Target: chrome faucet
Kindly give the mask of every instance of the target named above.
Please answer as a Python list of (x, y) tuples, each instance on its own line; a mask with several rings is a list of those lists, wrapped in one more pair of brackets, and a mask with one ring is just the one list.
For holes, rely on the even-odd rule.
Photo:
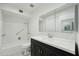
[(48, 37), (50, 38), (54, 37), (49, 33), (48, 32)]

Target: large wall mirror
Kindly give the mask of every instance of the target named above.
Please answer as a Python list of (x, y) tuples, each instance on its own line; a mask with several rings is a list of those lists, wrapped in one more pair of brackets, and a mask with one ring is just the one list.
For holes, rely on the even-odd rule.
[(74, 6), (68, 6), (70, 7), (56, 9), (56, 10), (49, 12), (47, 14), (40, 16), (39, 21), (39, 31), (42, 32), (63, 32), (70, 33), (74, 31)]
[(51, 15), (47, 17), (40, 17), (39, 22), (39, 31), (42, 32), (55, 32), (56, 28), (55, 27), (56, 23), (55, 25), (56, 21), (55, 23), (55, 16), (53, 15)]

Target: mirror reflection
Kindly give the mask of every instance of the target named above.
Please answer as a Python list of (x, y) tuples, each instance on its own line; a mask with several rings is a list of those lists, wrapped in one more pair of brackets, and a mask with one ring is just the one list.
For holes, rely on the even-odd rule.
[(74, 30), (74, 23), (73, 19), (68, 19), (66, 20), (65, 20), (61, 22), (62, 24), (61, 23), (62, 27), (62, 32), (73, 32)]
[(70, 7), (60, 9), (62, 8), (60, 8), (53, 11), (51, 11), (44, 15), (40, 16), (39, 21), (39, 31), (42, 32), (65, 32), (69, 33), (74, 31), (74, 6), (70, 6)]

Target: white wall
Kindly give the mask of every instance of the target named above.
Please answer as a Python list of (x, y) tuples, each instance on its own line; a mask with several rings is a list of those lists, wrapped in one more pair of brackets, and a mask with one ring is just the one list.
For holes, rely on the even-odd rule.
[[(5, 47), (19, 44), (24, 44), (27, 40), (27, 31), (26, 27), (27, 29), (27, 24), (15, 23), (4, 23), (3, 26), (3, 34), (7, 35), (3, 37), (2, 40), (2, 46)], [(18, 40), (18, 37), (21, 37), (21, 40)], [(19, 34), (15, 34), (19, 32), (20, 32)], [(21, 33), (21, 31), (22, 31), (22, 32)]]
[[(78, 51), (79, 51), (79, 4), (78, 4), (78, 32), (76, 33), (77, 35), (76, 35), (76, 42), (78, 44)], [(79, 52), (78, 52), (79, 53)]]
[(2, 33), (2, 13), (0, 9), (0, 47), (1, 49), (1, 45)]

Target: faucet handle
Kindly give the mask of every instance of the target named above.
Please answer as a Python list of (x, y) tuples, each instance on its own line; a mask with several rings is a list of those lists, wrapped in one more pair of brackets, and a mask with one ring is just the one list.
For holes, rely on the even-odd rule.
[(48, 33), (48, 37), (51, 38), (53, 37), (52, 34)]

